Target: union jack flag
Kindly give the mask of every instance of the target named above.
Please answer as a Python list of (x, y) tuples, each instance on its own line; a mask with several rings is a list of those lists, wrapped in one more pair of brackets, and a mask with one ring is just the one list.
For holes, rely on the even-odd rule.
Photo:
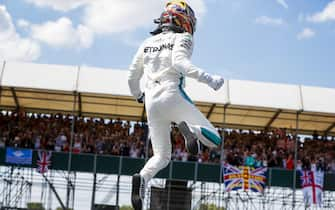
[(250, 190), (254, 192), (263, 192), (266, 184), (266, 176), (267, 168), (265, 167), (257, 168), (257, 169), (250, 167), (245, 166), (239, 167), (235, 167), (228, 164), (224, 164), (224, 182), (226, 189), (227, 192), (242, 189), (246, 191)]
[(48, 170), (48, 166), (52, 165), (51, 164), (51, 161), (50, 161), (52, 153), (51, 151), (38, 151), (38, 155), (39, 159), (37, 162), (38, 168), (37, 166), (37, 171), (42, 174), (46, 173)]
[(314, 172), (310, 171), (303, 171), (299, 172), (301, 173), (300, 180), (301, 178), (301, 185), (302, 187), (309, 186), (313, 184), (313, 175), (312, 173)]

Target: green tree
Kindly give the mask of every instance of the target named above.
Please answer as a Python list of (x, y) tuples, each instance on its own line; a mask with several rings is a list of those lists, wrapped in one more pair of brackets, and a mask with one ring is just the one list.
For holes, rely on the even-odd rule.
[(42, 203), (32, 202), (31, 203), (27, 203), (27, 206), (28, 210), (45, 210), (45, 208), (44, 208)]
[(121, 206), (120, 209), (121, 210), (135, 210), (130, 206), (123, 205), (125, 206)]
[(227, 210), (223, 207), (217, 207), (216, 205), (212, 204), (201, 204), (198, 210)]

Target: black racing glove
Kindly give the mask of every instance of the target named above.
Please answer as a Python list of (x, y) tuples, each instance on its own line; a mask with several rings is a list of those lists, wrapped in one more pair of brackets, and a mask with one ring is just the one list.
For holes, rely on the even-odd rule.
[(145, 94), (143, 91), (138, 98), (135, 100), (139, 103), (144, 103), (145, 99)]

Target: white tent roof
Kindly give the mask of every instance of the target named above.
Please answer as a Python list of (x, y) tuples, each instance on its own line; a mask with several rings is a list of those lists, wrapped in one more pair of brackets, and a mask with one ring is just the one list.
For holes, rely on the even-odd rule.
[[(127, 82), (127, 71), (121, 70), (104, 69), (86, 66), (82, 67), (10, 62), (4, 64), (1, 70), (0, 79), (1, 92), (0, 105), (2, 109), (14, 109), (22, 106), (26, 111), (78, 113), (85, 116), (101, 116), (118, 117), (131, 120), (145, 120), (145, 114), (143, 105), (136, 103), (130, 94)], [(268, 83), (251, 81), (227, 80), (224, 87), (216, 92), (207, 86), (192, 79), (186, 79), (186, 91), (201, 111), (216, 125), (234, 128), (247, 128), (260, 129), (276, 127), (295, 129), (297, 113), (299, 113), (299, 122), (298, 126), (301, 133), (311, 133), (315, 130), (321, 134), (326, 133), (335, 135), (335, 89), (294, 85)]]

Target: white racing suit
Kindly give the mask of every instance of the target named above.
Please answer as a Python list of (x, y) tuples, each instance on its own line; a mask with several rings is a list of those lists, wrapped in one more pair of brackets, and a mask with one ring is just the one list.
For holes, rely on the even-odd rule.
[(130, 71), (128, 81), (131, 93), (134, 97), (139, 98), (142, 94), (140, 87), (140, 79), (144, 75), (145, 83), (145, 103), (148, 120), (149, 130), (153, 151), (153, 155), (149, 160), (139, 174), (145, 179), (146, 183), (158, 173), (159, 171), (167, 166), (171, 158), (171, 152), (172, 148), (170, 138), (170, 130), (171, 122), (179, 123), (184, 120), (193, 132), (197, 135), (201, 143), (211, 148), (216, 147), (221, 143), (221, 139), (217, 131), (213, 126), (196, 107), (191, 100), (186, 94), (183, 89), (185, 78), (187, 76), (208, 84), (213, 80), (212, 76), (192, 64), (190, 59), (193, 49), (193, 45), (192, 36), (188, 33), (176, 33), (167, 31), (151, 37), (144, 41), (136, 54), (130, 67)]

